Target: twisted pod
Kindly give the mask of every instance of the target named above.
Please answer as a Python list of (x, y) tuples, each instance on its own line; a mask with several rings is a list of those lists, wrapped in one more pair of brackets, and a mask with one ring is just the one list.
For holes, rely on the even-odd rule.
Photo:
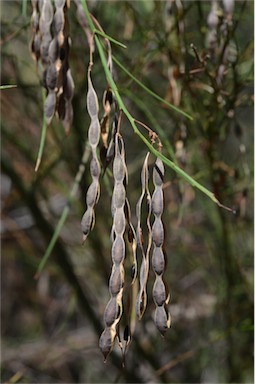
[[(141, 174), (141, 179), (142, 191), (136, 207), (137, 223), (137, 239), (138, 245), (142, 252), (142, 260), (139, 277), (140, 287), (137, 298), (136, 311), (139, 321), (142, 317), (146, 308), (147, 302), (147, 296), (146, 287), (148, 278), (149, 268), (149, 255), (152, 243), (152, 234), (150, 222), (151, 210), (151, 198), (148, 186), (149, 176), (148, 165), (148, 161), (150, 153), (148, 152), (145, 158)], [(141, 214), (142, 204), (145, 194), (146, 192), (147, 214), (147, 222), (148, 238), (147, 251), (144, 250), (144, 243), (141, 225)]]

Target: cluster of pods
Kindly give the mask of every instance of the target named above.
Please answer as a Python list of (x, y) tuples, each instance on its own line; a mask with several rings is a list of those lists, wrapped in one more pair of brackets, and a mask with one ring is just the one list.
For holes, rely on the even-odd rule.
[[(168, 309), (169, 296), (167, 287), (163, 277), (166, 267), (166, 255), (164, 249), (164, 229), (162, 218), (164, 207), (163, 185), (164, 171), (164, 165), (160, 158), (156, 158), (153, 168), (152, 175), (154, 190), (151, 197), (149, 186), (149, 180), (150, 176), (149, 163), (150, 152), (146, 154), (141, 173), (141, 181), (142, 191), (136, 206), (136, 229), (131, 223), (129, 202), (127, 197), (128, 173), (125, 156), (125, 147), (123, 137), (120, 130), (122, 111), (118, 107), (114, 93), (109, 86), (105, 92), (103, 102), (105, 112), (100, 124), (98, 115), (99, 111), (97, 95), (92, 83), (91, 76), (92, 63), (89, 64), (88, 75), (87, 109), (91, 120), (88, 132), (88, 139), (92, 152), (90, 167), (92, 181), (86, 193), (87, 208), (82, 218), (81, 223), (83, 234), (85, 240), (95, 225), (95, 211), (100, 192), (100, 175), (99, 154), (101, 154), (101, 161), (104, 168), (108, 167), (112, 162), (113, 187), (111, 207), (112, 222), (111, 239), (112, 245), (111, 249), (112, 269), (109, 281), (110, 298), (104, 312), (105, 328), (102, 333), (99, 342), (99, 346), (106, 360), (117, 340), (122, 351), (127, 349), (132, 337), (132, 327), (129, 308), (123, 302), (124, 290), (131, 291), (139, 276), (139, 286), (135, 306), (138, 319), (142, 318), (147, 305), (147, 284), (149, 273), (150, 257), (152, 253), (151, 261), (152, 269), (155, 275), (155, 281), (153, 286), (152, 295), (155, 305), (154, 323), (163, 337), (170, 325), (170, 315)], [(132, 251), (132, 263), (127, 267), (125, 266), (128, 244)], [(126, 323), (122, 339), (120, 333), (120, 324), (124, 311)], [(144, 204), (146, 212), (146, 229), (142, 228), (142, 208)], [(113, 110), (114, 116), (112, 123), (111, 136), (109, 132), (111, 109)], [(102, 148), (99, 148), (101, 134)], [(108, 144), (108, 134), (110, 138)]]
[(69, 34), (68, 9), (71, 3), (67, 0), (55, 0), (53, 4), (51, 0), (32, 0), (32, 6), (33, 10), (31, 19), (31, 23), (33, 34), (30, 48), (33, 56), (37, 63), (37, 65), (42, 67), (42, 85), (46, 88), (47, 94), (44, 107), (44, 112), (47, 124), (50, 124), (52, 119), (55, 114), (62, 120), (66, 133), (69, 133), (73, 118), (73, 112), (72, 101), (74, 90), (74, 85), (73, 80), (69, 66), (69, 60), (70, 38)]

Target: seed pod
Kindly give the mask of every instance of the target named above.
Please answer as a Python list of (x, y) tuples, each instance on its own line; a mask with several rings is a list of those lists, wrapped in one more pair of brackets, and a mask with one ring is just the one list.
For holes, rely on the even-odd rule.
[(109, 290), (112, 296), (117, 296), (123, 287), (124, 281), (124, 270), (123, 265), (119, 265), (117, 266), (113, 266), (113, 268), (109, 283)]
[[(99, 346), (105, 358), (106, 359), (114, 344), (118, 325), (122, 316), (123, 307), (122, 300), (125, 277), (124, 266), (123, 267), (125, 256), (125, 245), (123, 236), (125, 231), (125, 208), (126, 194), (124, 184), (125, 176), (125, 172), (117, 172), (118, 178), (116, 176), (116, 172), (114, 172), (114, 186), (112, 200), (112, 210), (113, 216), (112, 233), (111, 237), (113, 242), (112, 247), (112, 260), (113, 262), (112, 271), (109, 283), (109, 289), (111, 297), (106, 307), (107, 318), (105, 318), (106, 327), (100, 338)], [(118, 169), (125, 169), (125, 159), (124, 144), (119, 132), (115, 137), (115, 159), (121, 157), (119, 164), (123, 164)], [(114, 302), (115, 298), (118, 305), (118, 313), (117, 311)]]
[(125, 189), (123, 184), (118, 184), (114, 187), (113, 198), (113, 204), (114, 208), (119, 208), (123, 207), (123, 206), (125, 202)]
[(114, 228), (116, 234), (123, 235), (123, 234), (125, 230), (125, 216), (122, 208), (116, 208), (114, 216), (114, 220), (113, 224)]
[(135, 230), (131, 222), (131, 214), (129, 202), (127, 198), (126, 199), (124, 209), (126, 219), (127, 223), (128, 240), (131, 245), (133, 259), (132, 262), (133, 263), (131, 267), (131, 276), (132, 280), (130, 285), (133, 285), (137, 277), (137, 253), (136, 255), (137, 247), (137, 241), (136, 237)]
[(124, 239), (120, 236), (116, 236), (112, 246), (112, 258), (113, 262), (116, 266), (124, 261), (125, 255), (125, 244)]
[(107, 326), (111, 326), (115, 321), (118, 316), (119, 312), (119, 306), (117, 302), (116, 297), (113, 297), (108, 303), (105, 309), (104, 315), (104, 319), (105, 323)]
[(157, 157), (153, 171), (153, 181), (155, 188), (152, 198), (152, 209), (155, 219), (152, 228), (152, 238), (154, 246), (152, 260), (152, 267), (156, 277), (152, 292), (154, 301), (156, 306), (155, 314), (154, 318), (155, 324), (162, 335), (164, 335), (166, 331), (170, 326), (170, 316), (168, 312), (167, 306), (169, 299), (168, 290), (164, 281), (163, 276), (166, 266), (165, 255), (163, 251), (164, 241), (164, 229), (162, 221), (162, 215), (164, 207), (163, 200), (163, 186), (164, 166), (162, 161)]
[(154, 247), (152, 258), (152, 267), (154, 271), (157, 275), (161, 275), (164, 271), (165, 267), (165, 257), (161, 247)]
[(154, 191), (152, 198), (152, 209), (156, 216), (158, 216), (162, 214), (163, 212), (163, 193), (162, 189), (158, 188)]
[(67, 11), (70, 5), (68, 0), (57, 0), (53, 2), (50, 0), (32, 0), (33, 11), (31, 20), (31, 24), (33, 31), (33, 35), (31, 45), (32, 54), (37, 61), (40, 59), (43, 67), (43, 84), (47, 91), (47, 98), (45, 102), (45, 112), (47, 124), (50, 124), (55, 112), (62, 121), (66, 132), (68, 133), (72, 124), (73, 116), (72, 100), (74, 88), (73, 81), (68, 61), (70, 41), (68, 17)]
[[(144, 162), (141, 174), (141, 179), (142, 189), (141, 194), (136, 207), (137, 223), (137, 227), (136, 231), (137, 237), (137, 242), (141, 250), (142, 254), (142, 261), (139, 278), (139, 282), (140, 286), (137, 298), (136, 311), (139, 321), (142, 317), (146, 308), (147, 302), (147, 296), (146, 289), (148, 277), (149, 269), (149, 255), (151, 247), (152, 241), (152, 234), (150, 222), (151, 210), (151, 199), (148, 184), (149, 178), (148, 165), (149, 153), (147, 153)], [(148, 210), (146, 225), (147, 223), (148, 236), (148, 240), (146, 252), (144, 249), (144, 243), (142, 234), (141, 221), (141, 215), (142, 205), (144, 197), (146, 193), (146, 198), (147, 212)]]
[(87, 103), (87, 109), (90, 116), (93, 122), (93, 118), (96, 117), (97, 117), (99, 108), (97, 96), (92, 83), (90, 76), (90, 70), (88, 73), (88, 84)]
[[(99, 182), (100, 172), (100, 165), (98, 160), (96, 151), (100, 136), (100, 127), (98, 117), (97, 115), (98, 111), (98, 105), (97, 96), (92, 83), (91, 78), (91, 68), (89, 65), (88, 72), (88, 91), (87, 102), (91, 103), (87, 107), (91, 120), (91, 121), (88, 133), (88, 140), (92, 150), (92, 157), (90, 165), (90, 169), (92, 180), (90, 187), (88, 189), (86, 197), (87, 209), (84, 215), (86, 218), (86, 212), (93, 211), (93, 217), (95, 221), (95, 215), (94, 210), (99, 198), (100, 192), (100, 186)], [(89, 226), (87, 221), (85, 226), (82, 218), (82, 228), (85, 240), (93, 226)], [(91, 218), (91, 213), (87, 215)], [(87, 230), (84, 233), (84, 227)]]
[(53, 117), (55, 112), (56, 102), (56, 96), (55, 92), (51, 91), (52, 92), (49, 92), (47, 97), (45, 101), (44, 111), (46, 119), (47, 124), (51, 124), (50, 123)]
[(57, 84), (57, 80), (58, 74), (56, 68), (54, 64), (50, 64), (47, 69), (46, 76), (46, 85), (48, 89), (53, 90), (54, 90)]
[[(56, 10), (56, 11), (54, 15), (53, 26), (54, 35), (58, 35), (61, 33), (63, 35), (64, 24), (65, 22), (65, 18), (63, 10), (63, 6), (58, 6), (55, 2)], [(58, 37), (59, 43), (63, 43), (59, 37), (59, 35)], [(59, 44), (61, 45), (63, 44)]]
[(88, 139), (89, 137), (89, 142), (92, 147), (96, 147), (99, 141), (100, 135), (100, 127), (98, 119), (92, 121), (90, 126), (89, 128)]
[(115, 156), (113, 164), (113, 175), (116, 181), (120, 181), (124, 179), (125, 174), (125, 170), (122, 158), (121, 158), (120, 154), (117, 154), (117, 156)]
[(116, 330), (115, 328), (111, 326), (112, 327), (106, 327), (102, 334), (101, 334), (99, 342), (99, 347), (105, 359), (105, 361), (108, 355), (111, 351), (113, 347), (116, 336)]
[(90, 171), (92, 178), (98, 178), (100, 174), (100, 165), (98, 159), (95, 157), (94, 156), (91, 160), (90, 165)]
[(153, 288), (153, 295), (154, 301), (156, 305), (161, 306), (165, 303), (166, 299), (166, 292), (164, 283), (161, 277), (158, 275), (156, 278)]
[(83, 29), (84, 29), (87, 36), (88, 44), (90, 48), (91, 46), (91, 51), (94, 52), (94, 40), (90, 29), (88, 26), (87, 20), (85, 15), (83, 7), (80, 0), (74, 0), (75, 4), (76, 2), (77, 9), (76, 16), (79, 23)]
[(87, 209), (82, 218), (81, 222), (81, 226), (83, 234), (84, 235), (83, 239), (85, 242), (85, 240), (89, 233), (93, 228), (94, 226), (95, 218), (94, 211), (90, 208), (88, 209)]
[(154, 320), (156, 325), (162, 336), (164, 336), (168, 328), (170, 328), (171, 322), (171, 318), (166, 306), (162, 305), (164, 306), (158, 306), (155, 311), (155, 313)]
[(94, 205), (94, 202), (97, 202), (98, 193), (98, 186), (99, 188), (97, 181), (94, 181), (94, 179), (91, 185), (90, 185), (86, 195), (86, 202), (87, 206), (91, 206), (90, 207)]
[(163, 245), (164, 239), (164, 231), (163, 224), (160, 217), (156, 217), (156, 218), (152, 227), (152, 237), (153, 241), (157, 247), (159, 247)]
[(41, 12), (41, 22), (44, 23), (51, 23), (53, 18), (53, 9), (52, 5), (51, 0), (44, 0)]
[(153, 182), (155, 186), (162, 186), (163, 182), (164, 174), (164, 167), (163, 163), (161, 159), (157, 158), (153, 171)]

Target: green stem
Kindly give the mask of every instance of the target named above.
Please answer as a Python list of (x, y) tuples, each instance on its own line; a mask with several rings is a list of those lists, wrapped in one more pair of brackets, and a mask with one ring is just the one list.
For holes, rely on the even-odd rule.
[[(43, 112), (43, 119), (41, 135), (40, 144), (38, 153), (36, 162), (35, 171), (36, 173), (38, 170), (41, 162), (44, 146), (46, 137), (47, 127), (45, 112)], [(43, 90), (42, 92), (43, 106), (45, 102), (45, 94)]]
[(95, 29), (94, 33), (103, 37), (107, 39), (113, 43), (123, 48), (127, 48), (127, 46), (113, 38), (97, 29)]
[(0, 90), (11, 89), (11, 88), (15, 88), (18, 86), (16, 85), (1, 85), (0, 88)]
[(140, 81), (134, 76), (119, 62), (115, 56), (112, 56), (114, 62), (133, 80), (148, 93), (156, 99), (168, 106), (168, 107), (181, 114), (190, 120), (193, 120), (193, 117), (173, 105), (169, 103), (151, 90)]

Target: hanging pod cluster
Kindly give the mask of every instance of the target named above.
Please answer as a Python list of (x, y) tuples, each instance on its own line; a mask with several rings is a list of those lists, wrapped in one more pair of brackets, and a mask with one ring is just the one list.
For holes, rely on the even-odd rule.
[[(150, 153), (146, 154), (141, 173), (141, 194), (136, 206), (137, 225), (135, 230), (131, 222), (130, 208), (127, 196), (128, 174), (125, 157), (125, 149), (124, 140), (121, 134), (121, 124), (122, 112), (118, 107), (114, 93), (108, 84), (103, 97), (103, 117), (99, 120), (99, 107), (97, 95), (91, 80), (92, 62), (92, 43), (90, 49), (90, 62), (88, 72), (87, 110), (91, 120), (88, 132), (88, 141), (91, 147), (92, 155), (90, 166), (91, 182), (86, 194), (86, 210), (82, 218), (81, 224), (84, 241), (94, 227), (96, 205), (99, 198), (101, 168), (99, 164), (98, 153), (104, 170), (112, 164), (113, 188), (111, 206), (112, 221), (111, 238), (112, 245), (111, 250), (112, 268), (109, 283), (110, 298), (104, 312), (104, 319), (105, 327), (100, 337), (99, 345), (105, 360), (113, 348), (116, 340), (124, 356), (126, 350), (131, 340), (134, 329), (134, 313), (136, 313), (139, 320), (143, 317), (147, 304), (147, 284), (151, 259), (152, 268), (156, 277), (152, 293), (156, 307), (154, 321), (162, 336), (170, 326), (170, 315), (167, 307), (169, 300), (168, 290), (163, 277), (166, 267), (166, 255), (164, 251), (164, 229), (162, 219), (164, 207), (163, 187), (164, 169), (163, 163), (160, 159), (156, 159), (153, 169), (153, 180), (154, 190), (151, 198), (149, 186), (150, 173), (149, 168), (149, 159)], [(112, 73), (112, 62), (110, 58), (110, 50), (108, 50), (108, 68)], [(146, 211), (146, 220), (145, 229), (142, 219), (142, 211)], [(150, 133), (153, 138), (158, 135)], [(99, 147), (100, 139), (101, 134), (101, 148)], [(127, 258), (130, 252), (132, 258)], [(123, 327), (123, 336), (120, 334)]]
[(31, 0), (33, 10), (31, 20), (32, 29), (33, 33), (30, 47), (33, 56), (37, 63), (37, 69), (41, 65), (43, 69), (42, 78), (42, 82), (47, 91), (47, 94), (44, 107), (44, 111), (47, 124), (49, 125), (55, 113), (62, 121), (67, 134), (69, 132), (73, 118), (73, 112), (72, 101), (74, 90), (74, 85), (69, 63), (70, 38), (69, 34), (68, 9), (70, 5), (70, 0), (54, 0), (54, 3), (50, 0)]
[[(135, 318), (142, 319), (147, 305), (147, 284), (151, 262), (155, 278), (152, 294), (156, 306), (154, 320), (159, 331), (163, 336), (170, 325), (170, 315), (168, 311), (169, 294), (164, 279), (164, 274), (166, 267), (166, 255), (164, 251), (164, 229), (162, 218), (164, 207), (163, 187), (164, 169), (162, 161), (157, 157), (153, 169), (153, 180), (154, 190), (151, 197), (149, 185), (150, 176), (149, 161), (150, 152), (146, 154), (141, 172), (141, 193), (136, 206), (136, 228), (132, 225), (130, 205), (127, 197), (128, 171), (126, 164), (124, 140), (121, 131), (122, 112), (119, 108), (114, 92), (108, 82), (103, 97), (103, 115), (99, 118), (99, 102), (92, 80), (93, 54), (95, 46), (93, 37), (83, 13), (83, 7), (80, 0), (74, 0), (77, 7), (76, 17), (87, 35), (90, 52), (90, 57), (87, 75), (88, 86), (87, 97), (87, 109), (90, 120), (88, 132), (88, 140), (91, 150), (90, 170), (91, 182), (86, 194), (86, 209), (81, 221), (84, 242), (94, 227), (96, 219), (95, 211), (100, 194), (100, 176), (104, 174), (108, 167), (112, 165), (113, 188), (111, 206), (112, 221), (111, 238), (111, 251), (112, 267), (109, 282), (110, 298), (104, 312), (105, 327), (98, 342), (105, 359), (107, 358), (117, 340), (124, 357), (135, 329)], [(55, 113), (62, 120), (66, 131), (69, 132), (73, 116), (72, 101), (74, 86), (68, 60), (70, 44), (68, 16), (69, 0), (32, 0), (33, 11), (31, 21), (33, 31), (31, 50), (38, 67), (42, 65), (43, 71), (42, 82), (47, 91), (45, 106), (46, 123), (49, 125)], [(110, 41), (105, 37), (108, 54), (107, 64), (109, 72), (113, 78), (111, 48)], [(149, 129), (152, 144), (155, 144), (156, 133)], [(97, 21), (93, 18), (97, 28), (103, 32)], [(146, 219), (144, 225), (142, 212), (146, 212)], [(162, 147), (159, 139), (159, 149)]]

